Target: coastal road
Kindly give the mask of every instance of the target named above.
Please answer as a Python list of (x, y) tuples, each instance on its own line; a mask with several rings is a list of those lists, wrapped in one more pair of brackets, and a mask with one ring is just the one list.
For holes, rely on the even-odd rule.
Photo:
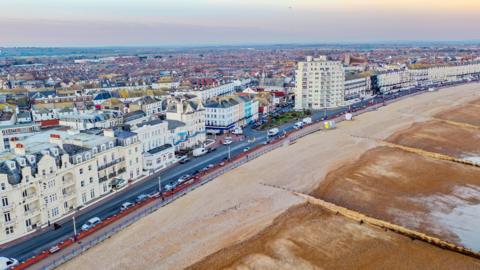
[[(75, 213), (76, 227), (79, 228), (89, 219), (93, 217), (98, 217), (104, 219), (119, 212), (121, 204), (128, 201), (133, 203), (139, 194), (149, 194), (158, 191), (159, 179), (162, 186), (174, 182), (180, 177), (187, 174), (192, 175), (200, 170), (210, 164), (217, 164), (228, 158), (228, 146), (220, 145), (217, 150), (200, 157), (194, 158), (185, 164), (179, 164), (174, 167), (159, 173), (156, 173), (139, 182), (133, 184), (92, 205), (80, 210)], [(72, 218), (68, 217), (57, 223), (62, 226), (54, 231), (52, 227), (42, 231), (36, 232), (29, 237), (24, 238), (3, 246), (0, 250), (0, 256), (11, 257), (22, 261), (46, 249), (63, 240), (73, 236), (73, 227)], [(350, 109), (357, 109), (366, 106), (372, 101), (379, 102), (392, 99), (421, 90), (419, 89), (396, 95), (391, 95), (380, 97), (376, 97), (358, 102), (347, 107), (338, 108), (315, 112), (311, 116), (314, 121), (318, 121), (325, 117), (331, 116), (348, 111)], [(230, 146), (231, 158), (243, 152), (244, 147), (252, 147), (263, 143), (268, 140), (266, 131), (259, 131), (246, 127), (244, 131), (245, 136), (249, 138), (255, 137), (254, 141), (250, 142), (246, 140), (232, 143)], [(292, 130), (292, 123), (288, 123), (279, 127), (281, 132)]]

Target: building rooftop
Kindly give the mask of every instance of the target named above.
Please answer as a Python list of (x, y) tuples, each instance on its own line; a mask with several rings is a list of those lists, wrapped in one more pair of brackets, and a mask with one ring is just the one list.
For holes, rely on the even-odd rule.
[(171, 130), (175, 129), (179, 127), (181, 127), (187, 125), (183, 122), (175, 120), (166, 120), (168, 124), (168, 129)]

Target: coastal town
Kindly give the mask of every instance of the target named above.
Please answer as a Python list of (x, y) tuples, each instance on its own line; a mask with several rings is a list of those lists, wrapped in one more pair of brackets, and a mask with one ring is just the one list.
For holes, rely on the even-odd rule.
[(103, 220), (144, 207), (153, 201), (183, 194), (209, 173), (227, 167), (239, 157), (248, 159), (260, 149), (320, 124), (322, 129), (333, 129), (340, 119), (351, 121), (353, 114), (423, 93), (434, 93), (442, 89), (478, 83), (480, 79), (480, 47), (476, 46), (379, 46), (370, 50), (360, 46), (341, 49), (318, 47), (300, 48), (292, 47), (226, 48), (222, 50), (207, 49), (170, 51), (148, 51), (133, 55), (71, 55), (15, 57), (2, 49), (0, 56), (0, 194), (3, 219), (0, 224), (0, 240), (2, 255), (23, 263), (45, 251), (57, 252), (65, 241), (74, 241), (84, 233), (95, 234)]

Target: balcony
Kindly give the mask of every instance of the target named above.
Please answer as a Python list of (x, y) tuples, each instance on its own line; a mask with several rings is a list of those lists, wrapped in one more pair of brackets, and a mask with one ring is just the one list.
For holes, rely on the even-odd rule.
[(12, 210), (14, 205), (13, 204), (9, 204), (5, 206), (3, 206), (0, 208), (4, 211)]
[(125, 158), (122, 157), (122, 158), (117, 159), (103, 165), (99, 166), (98, 165), (98, 170), (102, 170), (108, 168), (117, 164), (121, 162), (125, 161)]
[(25, 197), (23, 198), (25, 202), (30, 202), (34, 200), (38, 199), (38, 198), (36, 193), (30, 193)]
[(64, 199), (68, 199), (75, 196), (77, 194), (73, 191), (68, 191), (70, 192), (63, 193), (63, 195)]
[(25, 211), (24, 215), (26, 216), (24, 217), (29, 217), (40, 214), (40, 208), (38, 207), (34, 207), (36, 208), (33, 208), (27, 211)]

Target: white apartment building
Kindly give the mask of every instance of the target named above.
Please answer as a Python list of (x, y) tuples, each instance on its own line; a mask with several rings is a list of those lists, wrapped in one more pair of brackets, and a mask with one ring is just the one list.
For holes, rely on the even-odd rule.
[(200, 88), (198, 89), (194, 89), (188, 92), (188, 94), (194, 95), (200, 98), (202, 102), (204, 102), (208, 99), (218, 96), (227, 95), (231, 95), (235, 93), (235, 87), (239, 84), (235, 82), (229, 82), (231, 83), (219, 84), (218, 85), (211, 87)]
[(109, 134), (102, 136), (56, 130), (51, 130), (39, 133), (20, 141), (11, 139), (11, 150), (0, 152), (0, 243), (7, 242), (54, 223), (67, 214), (92, 202), (111, 190), (110, 181), (117, 177), (132, 179), (139, 177), (142, 166), (141, 145), (134, 133), (124, 134)]
[(412, 80), (412, 76), (408, 70), (400, 70), (402, 71), (397, 71), (376, 75), (372, 78), (373, 84), (377, 87), (378, 91), (383, 93), (400, 91), (403, 88), (414, 86), (414, 82)]
[(372, 87), (376, 93), (384, 93), (400, 91), (402, 89), (417, 86), (429, 86), (429, 85), (447, 82), (453, 82), (468, 78), (470, 76), (476, 75), (476, 76), (480, 75), (480, 63), (470, 63), (470, 64), (450, 66), (445, 66), (433, 67), (424, 69), (404, 70), (385, 73), (372, 76)]
[(227, 96), (225, 97), (219, 97), (210, 99), (205, 103), (206, 117), (205, 123), (207, 132), (212, 133), (222, 133), (230, 131), (238, 127), (242, 127), (254, 121), (258, 120), (259, 105), (259, 101), (245, 96)]
[(345, 91), (344, 89), (345, 75), (342, 63), (338, 61), (328, 61), (324, 55), (316, 59), (310, 56), (303, 62), (299, 62), (296, 72), (295, 103), (295, 109), (298, 110), (310, 109), (314, 110), (342, 106), (344, 103), (344, 97)]
[(452, 66), (447, 66), (433, 67), (428, 69), (428, 80), (432, 82), (440, 82), (455, 81), (460, 79), (465, 76), (472, 75), (480, 74), (480, 63), (473, 63), (469, 64)]
[(366, 77), (364, 78), (360, 78), (356, 79), (348, 80), (345, 81), (345, 100), (349, 100), (363, 97), (367, 96), (370, 92), (371, 90), (371, 86), (370, 77)]
[(154, 171), (165, 168), (176, 162), (176, 158), (174, 154), (176, 148), (173, 146), (174, 140), (171, 129), (169, 131), (169, 122), (157, 119), (138, 124), (131, 129), (138, 134), (138, 137), (142, 144), (142, 150), (144, 166), (144, 171)]
[(169, 128), (175, 130), (173, 135), (174, 139), (174, 145), (176, 149), (186, 149), (195, 147), (204, 143), (206, 139), (205, 120), (205, 110), (201, 100), (197, 97), (185, 95), (183, 96), (168, 97), (167, 102), (167, 109), (166, 116), (167, 120), (174, 120), (180, 123), (179, 125), (175, 124), (175, 127)]

